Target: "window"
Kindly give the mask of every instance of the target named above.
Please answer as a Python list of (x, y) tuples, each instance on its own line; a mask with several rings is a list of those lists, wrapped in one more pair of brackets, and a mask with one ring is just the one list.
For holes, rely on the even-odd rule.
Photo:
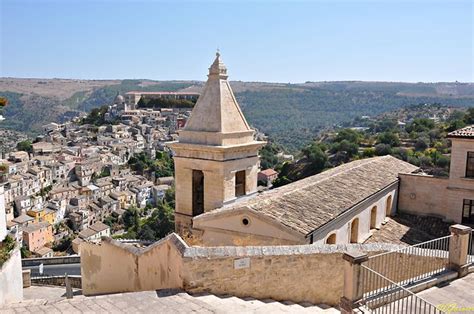
[(473, 224), (474, 224), (474, 200), (470, 200), (464, 199), (463, 202), (463, 208), (462, 219), (462, 223)]
[(469, 178), (474, 178), (474, 152), (469, 152), (467, 153), (466, 170), (466, 174), (465, 176)]
[(246, 173), (244, 169), (243, 171), (240, 171), (236, 172), (235, 177), (235, 196), (237, 197), (245, 195), (245, 187), (246, 183), (245, 181), (246, 177)]
[(242, 219), (242, 223), (244, 226), (248, 226), (250, 223), (250, 222), (249, 218), (245, 217)]
[(198, 170), (193, 170), (192, 175), (192, 197), (193, 201), (192, 208), (193, 216), (201, 215), (204, 211), (204, 175), (202, 171)]

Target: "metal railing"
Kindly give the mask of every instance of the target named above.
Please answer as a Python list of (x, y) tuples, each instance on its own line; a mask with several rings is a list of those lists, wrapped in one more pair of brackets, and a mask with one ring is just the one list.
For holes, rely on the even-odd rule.
[(418, 281), (432, 277), (446, 271), (449, 260), (449, 249), (450, 235), (404, 248), (371, 256), (363, 265), (375, 272), (393, 281), (402, 286), (408, 285)]
[(431, 314), (446, 313), (439, 309), (434, 305), (379, 273), (361, 264), (361, 275), (364, 292), (359, 308), (372, 313), (404, 313), (423, 314), (427, 313)]

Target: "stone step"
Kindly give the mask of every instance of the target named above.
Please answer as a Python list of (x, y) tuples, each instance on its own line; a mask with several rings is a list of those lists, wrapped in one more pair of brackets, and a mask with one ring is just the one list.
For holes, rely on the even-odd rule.
[(336, 309), (323, 304), (317, 305), (306, 303), (298, 303), (287, 301), (280, 302), (272, 299), (263, 299), (261, 300), (250, 297), (241, 298), (233, 296), (218, 296), (211, 294), (199, 294), (188, 297), (205, 302), (212, 306), (218, 307), (222, 313), (289, 313), (341, 313)]

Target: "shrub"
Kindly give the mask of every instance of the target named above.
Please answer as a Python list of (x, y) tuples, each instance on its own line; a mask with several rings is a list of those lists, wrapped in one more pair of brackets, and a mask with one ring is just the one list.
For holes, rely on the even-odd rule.
[(14, 249), (15, 245), (15, 240), (9, 236), (7, 236), (0, 244), (0, 268), (10, 257), (11, 251)]

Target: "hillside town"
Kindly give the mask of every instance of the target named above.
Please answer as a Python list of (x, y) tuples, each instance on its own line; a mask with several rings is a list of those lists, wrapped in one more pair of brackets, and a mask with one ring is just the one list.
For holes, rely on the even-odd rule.
[(433, 314), (474, 313), (474, 83), (472, 79), (472, 1), (437, 1), (428, 6), (422, 1), (346, 1), (342, 4), (325, 1), (60, 1), (0, 0), (0, 289), (0, 314), (31, 313), (126, 313), (281, 314), (285, 313), (348, 314)]
[[(136, 109), (136, 102), (128, 104), (122, 95), (117, 95), (114, 101), (103, 114), (103, 123), (90, 124), (84, 123), (87, 118), (77, 118), (73, 121), (62, 124), (52, 123), (44, 126), (44, 133), (23, 150), (15, 150), (4, 154), (0, 160), (0, 182), (4, 187), (7, 227), (11, 236), (24, 244), (25, 249), (34, 256), (43, 257), (53, 256), (52, 246), (60, 244), (65, 238), (73, 239), (71, 245), (61, 248), (66, 252), (55, 252), (60, 254), (77, 252), (79, 244), (84, 241), (99, 241), (102, 235), (111, 235), (110, 226), (103, 223), (107, 217), (120, 218), (126, 209), (132, 207), (142, 209), (148, 206), (154, 206), (173, 185), (173, 176), (159, 177), (154, 172), (138, 173), (129, 167), (128, 162), (132, 157), (141, 154), (155, 160), (157, 152), (170, 153), (163, 143), (177, 139), (177, 130), (183, 127), (190, 114), (189, 109), (160, 108), (156, 109)], [(156, 93), (144, 96), (178, 99), (188, 97), (198, 98), (196, 94)]]

